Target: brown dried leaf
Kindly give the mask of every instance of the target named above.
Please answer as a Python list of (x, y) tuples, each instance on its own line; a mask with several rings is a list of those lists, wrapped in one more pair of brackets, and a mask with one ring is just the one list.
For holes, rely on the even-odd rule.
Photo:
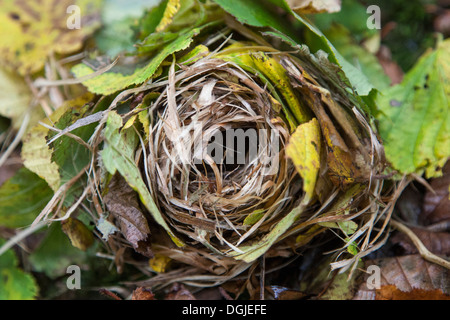
[(403, 70), (400, 67), (396, 62), (392, 60), (392, 56), (389, 48), (385, 46), (381, 46), (376, 56), (377, 56), (378, 60), (384, 71), (391, 81), (391, 85), (399, 84), (403, 80), (404, 74)]
[(132, 298), (132, 300), (155, 300), (155, 297), (153, 293), (149, 290), (142, 287), (138, 287), (137, 289), (133, 291)]
[[(345, 187), (356, 182), (365, 182), (369, 180), (372, 171), (377, 172), (380, 168), (371, 167), (370, 163), (374, 160), (374, 163), (383, 162), (384, 155), (378, 142), (374, 143), (375, 139), (370, 142), (374, 145), (367, 145), (368, 138), (371, 134), (368, 130), (368, 125), (363, 129), (362, 114), (361, 119), (334, 99), (329, 91), (318, 84), (300, 65), (291, 63), (284, 61), (283, 66), (285, 67), (294, 87), (298, 89), (301, 94), (303, 102), (310, 107), (319, 122), (325, 146), (327, 157), (327, 161), (330, 179), (336, 186)], [(376, 151), (370, 156), (372, 147)]]
[[(450, 233), (446, 232), (434, 232), (422, 229), (416, 228), (411, 228), (411, 229), (428, 249), (435, 254), (439, 255), (450, 256)], [(408, 236), (403, 233), (397, 233), (391, 238), (391, 242), (399, 245), (405, 250), (404, 254), (415, 254), (419, 252)]]
[(175, 283), (171, 288), (169, 293), (166, 295), (165, 300), (197, 300), (194, 296), (190, 291), (185, 288), (183, 284)]
[(364, 147), (355, 133), (359, 131), (346, 130), (346, 134), (352, 132), (349, 136), (350, 137), (347, 142), (336, 127), (330, 115), (325, 109), (323, 103), (331, 110), (330, 112), (342, 128), (356, 128), (355, 123), (352, 122), (348, 116), (340, 112), (333, 100), (328, 96), (326, 92), (321, 92), (317, 86), (309, 85), (308, 88), (299, 88), (303, 94), (303, 98), (308, 101), (318, 119), (326, 146), (327, 153), (327, 157), (330, 179), (336, 186), (345, 186), (352, 184), (356, 181), (365, 181), (368, 179), (370, 170), (361, 151), (364, 151)]
[(450, 296), (443, 293), (441, 289), (430, 290), (420, 289), (415, 288), (410, 291), (406, 292), (400, 290), (394, 285), (386, 285), (377, 290), (375, 298), (377, 300), (450, 300)]
[(441, 12), (434, 20), (433, 24), (436, 31), (443, 34), (447, 37), (450, 35), (450, 9), (446, 9)]
[(446, 220), (450, 220), (450, 200), (449, 196), (450, 176), (450, 161), (443, 167), (443, 177), (435, 178), (430, 181), (430, 185), (435, 192), (427, 191), (425, 195), (423, 207), (423, 213), (421, 219), (425, 225), (437, 223)]
[[(420, 255), (411, 255), (389, 258), (384, 258), (364, 261), (366, 270), (370, 265), (374, 265), (380, 268), (381, 277), (380, 286), (394, 286), (398, 290), (407, 293), (419, 289), (425, 291), (441, 291), (443, 294), (450, 295), (450, 271), (440, 266), (428, 262), (422, 259)], [(372, 275), (367, 274), (354, 297), (357, 300), (375, 300), (377, 292), (374, 289), (370, 290), (366, 285), (368, 277)], [(420, 292), (416, 291), (414, 294), (418, 295)], [(430, 293), (431, 296), (437, 293)]]
[(124, 236), (130, 243), (136, 251), (148, 257), (154, 257), (148, 242), (150, 233), (148, 223), (146, 218), (140, 209), (139, 204), (138, 197), (135, 191), (130, 187), (122, 176), (116, 174), (111, 180), (108, 192), (104, 198), (104, 201), (109, 211), (114, 216), (121, 231)]

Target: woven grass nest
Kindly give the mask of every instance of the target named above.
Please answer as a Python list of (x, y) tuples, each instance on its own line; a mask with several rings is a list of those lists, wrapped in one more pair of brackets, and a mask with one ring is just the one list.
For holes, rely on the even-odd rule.
[[(201, 45), (178, 60), (167, 63), (165, 74), (133, 93), (148, 106), (145, 115), (148, 127), (143, 130), (148, 135), (135, 150), (142, 176), (152, 200), (153, 218), (146, 216), (148, 238), (137, 246), (135, 240), (133, 247), (140, 253), (147, 252), (152, 266), (159, 274), (139, 284), (151, 287), (180, 282), (201, 286), (216, 285), (237, 277), (260, 261), (260, 257), (294, 257), (317, 235), (331, 228), (344, 239), (335, 268), (348, 269), (362, 257), (380, 246), (385, 223), (375, 235), (371, 234), (376, 222), (388, 209), (381, 200), (382, 181), (379, 176), (384, 167), (382, 147), (364, 115), (355, 105), (355, 96), (341, 88), (337, 76), (327, 78), (317, 64), (302, 59), (311, 55), (306, 50), (297, 56), (279, 51), (270, 46), (232, 41), (212, 51)], [(124, 227), (124, 219), (116, 211), (115, 222), (127, 240), (133, 240)], [(120, 195), (110, 184), (109, 202)], [(358, 250), (352, 254), (347, 253), (350, 245)], [(167, 269), (168, 261), (177, 266)], [(114, 205), (108, 208), (114, 214)]]
[[(193, 240), (198, 241), (217, 253), (226, 248), (233, 250), (256, 232), (270, 229), (270, 224), (279, 219), (282, 212), (293, 208), (295, 197), (301, 190), (301, 185), (293, 164), (286, 159), (283, 149), (290, 137), (287, 126), (274, 110), (271, 96), (250, 76), (234, 66), (219, 59), (202, 59), (173, 78), (174, 83), (165, 92), (155, 108), (162, 111), (150, 135), (151, 158), (147, 169), (152, 182), (152, 193), (158, 205), (171, 221), (176, 230)], [(256, 212), (262, 216), (251, 228), (244, 220)], [(281, 151), (269, 149), (279, 144)], [(230, 141), (235, 137), (241, 141)]]
[[(100, 59), (76, 68), (90, 92), (108, 92), (92, 98), (75, 124), (49, 139), (52, 144), (72, 127), (101, 121), (87, 143), (93, 155), (88, 172), (88, 186), (82, 195), (100, 195), (95, 210), (99, 213), (94, 222), (103, 236), (104, 248), (119, 266), (125, 261), (138, 266), (148, 275), (148, 258), (152, 276), (138, 285), (154, 288), (180, 282), (203, 287), (216, 285), (251, 274), (262, 260), (271, 258), (273, 270), (279, 269), (301, 253), (319, 234), (333, 234), (339, 239), (332, 268), (344, 271), (355, 267), (358, 260), (383, 245), (392, 208), (391, 200), (395, 187), (384, 183), (385, 160), (383, 151), (365, 102), (354, 90), (340, 67), (330, 62), (322, 51), (312, 55), (307, 47), (281, 41), (278, 37), (265, 36), (243, 25), (216, 6), (204, 6), (199, 2), (193, 2), (194, 7), (161, 20), (159, 28), (137, 46), (139, 55), (118, 59), (107, 69)], [(140, 84), (114, 89), (129, 76), (127, 71), (170, 49), (174, 42), (179, 48), (157, 63), (153, 74)], [(194, 30), (191, 14), (201, 17)], [(47, 218), (50, 211), (45, 209), (37, 219)], [(124, 254), (133, 250), (140, 255)], [(82, 72), (92, 69), (92, 74)]]

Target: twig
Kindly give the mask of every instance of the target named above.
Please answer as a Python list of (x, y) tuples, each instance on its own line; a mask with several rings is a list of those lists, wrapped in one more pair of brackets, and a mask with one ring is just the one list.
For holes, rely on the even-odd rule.
[(100, 69), (92, 73), (78, 78), (72, 79), (57, 80), (41, 79), (43, 78), (38, 79), (34, 82), (34, 86), (39, 87), (49, 87), (65, 85), (73, 85), (81, 83), (107, 72), (113, 68), (117, 63), (119, 59), (118, 57), (117, 59), (107, 66)]
[(429, 251), (415, 233), (405, 225), (399, 222), (392, 219), (390, 223), (391, 225), (401, 232), (407, 235), (416, 247), (418, 250), (420, 255), (426, 260), (433, 263), (437, 264), (450, 270), (450, 262), (440, 257)]
[(40, 222), (25, 229), (21, 231), (16, 235), (7, 241), (4, 245), (0, 247), (0, 256), (15, 245), (19, 243), (19, 242), (27, 237), (40, 229), (46, 225), (46, 222)]
[(120, 301), (124, 299), (121, 298), (117, 295), (111, 291), (107, 289), (99, 289), (100, 294), (101, 294), (114, 300)]
[(265, 255), (262, 255), (260, 258), (260, 266), (261, 270), (260, 275), (260, 300), (265, 300), (264, 288), (265, 286)]

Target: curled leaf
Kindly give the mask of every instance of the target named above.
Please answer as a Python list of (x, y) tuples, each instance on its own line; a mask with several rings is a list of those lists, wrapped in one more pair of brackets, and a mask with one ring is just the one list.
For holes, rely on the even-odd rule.
[(300, 174), (303, 180), (303, 189), (307, 198), (312, 199), (318, 174), (320, 167), (321, 139), (320, 127), (316, 118), (313, 118), (310, 122), (300, 125), (292, 135), (286, 148), (287, 155), (293, 162), (297, 170)]
[(75, 218), (69, 218), (61, 222), (61, 226), (63, 231), (69, 238), (73, 246), (83, 251), (85, 251), (94, 244), (94, 237), (92, 232), (88, 229), (84, 223), (79, 220)]
[(118, 222), (121, 231), (136, 251), (150, 257), (153, 255), (147, 241), (150, 235), (150, 230), (146, 218), (139, 208), (138, 198), (136, 192), (130, 187), (128, 185), (124, 179), (118, 175), (115, 175), (112, 179), (108, 187), (108, 192), (104, 198), (105, 203), (109, 212), (113, 215)]

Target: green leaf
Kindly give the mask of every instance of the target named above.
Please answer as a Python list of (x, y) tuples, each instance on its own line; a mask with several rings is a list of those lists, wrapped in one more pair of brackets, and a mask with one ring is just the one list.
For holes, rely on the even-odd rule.
[(52, 223), (44, 239), (39, 246), (29, 257), (30, 263), (32, 264), (34, 271), (43, 272), (50, 278), (56, 278), (66, 274), (67, 267), (74, 264), (81, 265), (85, 260), (88, 254), (72, 246), (70, 240), (63, 232), (59, 223)]
[(258, 209), (253, 212), (246, 217), (243, 222), (243, 225), (247, 225), (249, 226), (253, 225), (259, 221), (264, 215), (265, 211), (264, 209)]
[(24, 227), (32, 223), (54, 194), (46, 182), (30, 171), (26, 168), (22, 168), (10, 179), (3, 184), (0, 188), (0, 225), (10, 228), (17, 228)]
[[(50, 144), (52, 151), (51, 161), (58, 166), (62, 185), (78, 174), (82, 169), (88, 165), (91, 160), (91, 153), (89, 149), (73, 138), (68, 136), (62, 135), (55, 141)], [(86, 94), (78, 99), (66, 102), (65, 111), (59, 118), (54, 125), (57, 129), (63, 130), (74, 124), (79, 120), (89, 115), (93, 108), (89, 103), (94, 96), (90, 94)], [(78, 137), (85, 142), (87, 142), (95, 130), (97, 123), (95, 122), (90, 124), (81, 126), (71, 131), (71, 134)], [(50, 140), (58, 133), (52, 131), (48, 133), (47, 139)]]
[(104, 134), (106, 142), (105, 146), (101, 153), (103, 164), (110, 174), (114, 174), (118, 171), (125, 179), (131, 188), (138, 192), (141, 201), (152, 215), (156, 222), (162, 226), (168, 233), (176, 245), (183, 246), (182, 241), (178, 239), (169, 227), (161, 214), (152, 197), (143, 179), (139, 168), (134, 161), (135, 149), (138, 142), (138, 138), (133, 127), (120, 131), (123, 125), (121, 117), (115, 112), (110, 112), (108, 116), (107, 123)]
[[(364, 265), (361, 259), (358, 263), (358, 268), (356, 274), (349, 278), (350, 270), (343, 273), (338, 274), (333, 278), (331, 283), (325, 293), (321, 296), (321, 300), (351, 300), (354, 296), (356, 289), (360, 283), (359, 280), (360, 270), (359, 268), (363, 268)], [(326, 270), (328, 268), (323, 268)]]
[(426, 172), (427, 177), (433, 177), (441, 174), (441, 169), (450, 155), (450, 110), (449, 106), (450, 100), (450, 39), (438, 43), (436, 50), (430, 50), (422, 56), (413, 68), (406, 74), (402, 83), (386, 90), (383, 94), (378, 96), (377, 102), (381, 112), (377, 116), (381, 136), (384, 141), (384, 145), (387, 158), (394, 168), (404, 174)]
[[(32, 300), (38, 295), (38, 287), (35, 280), (32, 275), (25, 272), (18, 268), (18, 262), (15, 253), (10, 249), (0, 256), (0, 300)], [(0, 239), (0, 247), (4, 244), (4, 240)]]
[(167, 3), (163, 14), (162, 17), (155, 30), (156, 32), (160, 32), (164, 30), (173, 22), (174, 18), (174, 17), (178, 12), (180, 9), (182, 5), (180, 0), (170, 0), (166, 1), (163, 1)]
[(373, 86), (380, 91), (388, 88), (391, 82), (389, 78), (385, 73), (376, 56), (368, 51), (360, 45), (355, 42), (349, 30), (340, 25), (333, 25), (333, 27), (326, 32), (328, 38), (347, 61), (362, 72)]
[(162, 48), (169, 43), (173, 41), (178, 37), (178, 33), (174, 32), (158, 32), (150, 35), (141, 43), (137, 45), (139, 54), (140, 53), (150, 53)]
[[(79, 158), (75, 161), (73, 156), (79, 148), (84, 148), (70, 138), (61, 136), (61, 140), (57, 140), (56, 144), (62, 146), (57, 148), (55, 156), (53, 151), (47, 144), (47, 137), (55, 135), (48, 128), (39, 124), (29, 130), (24, 139), (22, 150), (22, 157), (25, 167), (38, 175), (45, 180), (54, 191), (58, 189), (62, 183), (71, 178), (79, 172), (75, 170), (78, 169), (82, 164), (79, 159), (83, 160), (85, 151), (82, 151)], [(42, 123), (52, 127), (55, 122), (58, 128), (65, 129), (65, 126), (70, 125), (69, 121), (71, 120), (70, 115), (80, 111), (84, 105), (92, 100), (93, 96), (88, 93), (74, 100), (66, 101), (64, 105), (57, 109), (49, 118), (42, 120)]]
[(159, 24), (165, 13), (168, 2), (168, 0), (162, 0), (158, 5), (154, 7), (146, 13), (144, 15), (139, 22), (139, 29), (136, 30), (141, 40), (145, 39), (149, 35), (155, 32)]
[(238, 247), (243, 252), (241, 253), (234, 252), (233, 255), (235, 259), (242, 260), (248, 263), (253, 262), (266, 252), (292, 225), (302, 213), (303, 213), (307, 206), (304, 199), (299, 206), (295, 208), (279, 222), (273, 227), (273, 229), (260, 240), (254, 244), (245, 246)]
[[(343, 26), (348, 29), (352, 36), (356, 38), (357, 41), (362, 41), (363, 39), (371, 37), (379, 33), (379, 30), (367, 28), (367, 20), (370, 16), (367, 12), (367, 5), (362, 4), (359, 0), (347, 0), (342, 2), (342, 7), (340, 11), (333, 13), (317, 14), (311, 17), (317, 27), (328, 36), (327, 30), (331, 29), (333, 24), (338, 24)], [(333, 44), (336, 43), (330, 39)]]
[[(169, 56), (174, 53), (188, 48), (192, 42), (194, 37), (200, 32), (201, 28), (196, 28), (180, 33), (178, 37), (171, 42), (166, 44), (161, 50), (160, 49), (145, 66), (136, 68), (131, 74), (124, 74), (120, 73), (120, 66), (113, 67), (110, 71), (83, 82), (90, 92), (104, 95), (108, 95), (124, 89), (130, 86), (140, 84), (151, 78), (163, 61)], [(83, 64), (80, 64), (75, 66), (72, 70), (76, 77), (81, 77), (89, 75), (95, 72), (91, 67)]]
[(149, 8), (157, 4), (160, 0), (105, 0), (102, 11), (101, 18), (103, 26), (95, 36), (96, 43), (98, 48), (109, 56), (113, 57), (117, 56), (120, 52), (125, 51), (130, 52), (134, 50), (135, 38), (135, 28), (137, 28), (139, 23), (138, 19), (142, 16), (145, 9)]
[(284, 24), (280, 18), (276, 13), (276, 8), (267, 1), (263, 0), (213, 0), (217, 3), (226, 11), (235, 17), (242, 23), (257, 27), (267, 27), (269, 26), (286, 34), (290, 34), (288, 27)]
[(338, 228), (342, 230), (346, 235), (350, 235), (354, 233), (358, 228), (358, 224), (357, 224), (353, 221), (349, 220), (349, 221), (329, 222), (323, 222), (319, 223), (319, 225), (324, 227), (331, 228)]
[(139, 29), (136, 31), (140, 40), (143, 40), (154, 33), (167, 32), (177, 33), (184, 29), (191, 29), (216, 19), (217, 9), (218, 6), (212, 5), (209, 1), (207, 2), (199, 0), (163, 0), (155, 7), (146, 13), (139, 22)]

